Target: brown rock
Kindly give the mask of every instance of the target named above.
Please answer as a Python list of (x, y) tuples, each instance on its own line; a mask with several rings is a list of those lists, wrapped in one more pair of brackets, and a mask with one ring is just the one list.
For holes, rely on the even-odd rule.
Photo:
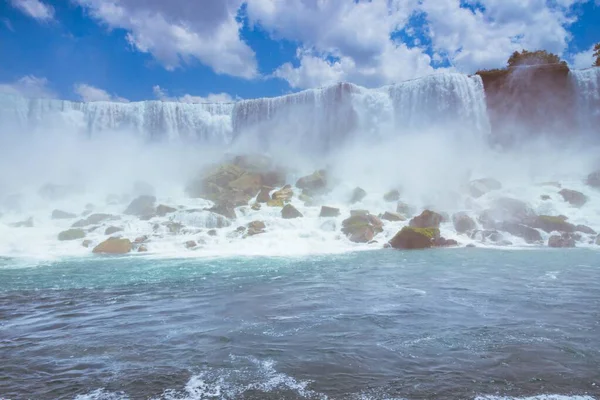
[(403, 227), (389, 242), (391, 246), (396, 249), (421, 249), (430, 248), (434, 245), (434, 241), (439, 237), (439, 228), (425, 228)]
[(440, 224), (444, 219), (442, 215), (435, 212), (429, 210), (425, 210), (418, 216), (411, 219), (409, 223), (410, 227), (417, 228), (439, 228)]
[(452, 219), (454, 227), (457, 233), (465, 233), (472, 230), (476, 229), (476, 224), (474, 220), (467, 214), (463, 212), (460, 212), (453, 215)]
[(248, 228), (247, 233), (248, 236), (251, 236), (263, 233), (265, 232), (266, 226), (264, 222), (260, 221), (253, 221), (248, 224)]
[(271, 198), (270, 193), (273, 189), (272, 187), (268, 186), (263, 186), (257, 196), (256, 201), (259, 203), (267, 203)]
[(303, 217), (303, 214), (298, 211), (295, 207), (290, 204), (286, 204), (281, 211), (282, 218), (287, 219), (292, 219), (296, 218)]
[(141, 245), (139, 246), (137, 251), (140, 252), (147, 252), (148, 250), (147, 246), (145, 245)]
[(230, 219), (236, 219), (236, 215), (234, 206), (230, 203), (226, 202), (222, 202), (217, 204), (208, 210), (216, 214), (218, 214)]
[(290, 202), (293, 196), (293, 191), (291, 185), (286, 185), (281, 189), (279, 190), (274, 192), (271, 196), (272, 200), (281, 200), (284, 202)]
[(571, 237), (568, 235), (553, 235), (549, 238), (548, 243), (549, 248), (550, 247), (557, 248), (570, 248), (575, 247), (575, 240)]
[(93, 253), (106, 254), (122, 254), (129, 253), (132, 248), (132, 242), (128, 239), (110, 238), (105, 241), (99, 244), (93, 249)]
[(325, 170), (317, 170), (313, 174), (300, 178), (296, 183), (296, 187), (304, 190), (305, 189), (312, 193), (317, 193), (326, 190), (328, 181), (327, 180), (327, 174)]

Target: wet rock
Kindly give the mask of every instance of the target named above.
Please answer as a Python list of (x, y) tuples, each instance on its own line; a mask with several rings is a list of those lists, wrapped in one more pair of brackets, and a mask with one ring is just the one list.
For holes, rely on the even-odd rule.
[(148, 250), (147, 246), (145, 245), (140, 245), (137, 250), (139, 252), (147, 252)]
[(53, 211), (51, 217), (53, 219), (72, 219), (76, 217), (77, 215), (75, 214), (56, 209), (54, 210)]
[(146, 243), (149, 239), (150, 238), (146, 235), (142, 235), (144, 236), (137, 237), (134, 241), (134, 244), (139, 244)]
[(575, 240), (571, 237), (568, 235), (563, 235), (565, 234), (561, 235), (553, 235), (549, 238), (548, 242), (548, 246), (550, 247), (557, 248), (571, 248), (575, 247)]
[(219, 203), (210, 208), (209, 211), (213, 212), (213, 213), (221, 215), (229, 219), (236, 219), (236, 213), (233, 204), (225, 202), (221, 203)]
[(595, 241), (596, 246), (597, 245), (600, 245), (600, 235), (598, 235)]
[(87, 239), (83, 241), (82, 244), (83, 247), (88, 248), (92, 245), (92, 241), (88, 239)]
[(293, 191), (291, 185), (285, 185), (283, 188), (274, 192), (271, 197), (272, 200), (281, 200), (284, 202), (290, 202), (293, 196)]
[(477, 226), (474, 220), (467, 213), (463, 212), (458, 212), (460, 213), (455, 213), (452, 217), (452, 221), (455, 229), (457, 233), (465, 233), (474, 230)]
[(521, 238), (525, 240), (529, 244), (542, 242), (542, 238), (540, 233), (535, 229), (525, 225), (513, 222), (503, 222), (498, 225), (498, 229), (509, 233), (513, 235)]
[(284, 207), (284, 203), (283, 200), (279, 199), (280, 200), (271, 200), (267, 201), (267, 206), (270, 207), (280, 207), (280, 208)]
[(235, 206), (246, 205), (250, 199), (256, 195), (262, 186), (262, 181), (257, 174), (247, 173), (244, 169), (232, 164), (221, 164), (206, 171), (200, 176), (189, 183), (186, 189), (186, 193), (193, 198), (203, 198), (217, 203), (226, 202), (231, 203)]
[(261, 204), (257, 202), (256, 201), (253, 205), (252, 203), (251, 209), (255, 211), (259, 211), (261, 208)]
[(128, 239), (110, 238), (99, 244), (93, 249), (93, 253), (104, 254), (122, 254), (129, 253), (132, 249), (132, 242)]
[(96, 214), (92, 214), (85, 219), (76, 222), (71, 226), (75, 228), (81, 227), (85, 227), (91, 225), (99, 224), (99, 223), (111, 220), (117, 220), (120, 218), (109, 214), (97, 213)]
[(597, 189), (600, 189), (600, 170), (599, 170), (589, 174), (586, 181), (587, 185)]
[(551, 199), (552, 198), (548, 195), (541, 195), (540, 198), (541, 200), (546, 201)]
[(375, 234), (382, 232), (383, 222), (378, 218), (371, 215), (354, 215), (342, 222), (342, 231), (352, 242), (359, 243), (367, 243), (372, 240)]
[(456, 240), (452, 239), (446, 239), (442, 237), (437, 237), (439, 238), (435, 238), (433, 242), (433, 246), (438, 247), (445, 247), (458, 246), (458, 242)]
[(403, 227), (389, 242), (392, 248), (399, 249), (420, 249), (431, 248), (434, 244), (435, 240), (441, 236), (438, 228), (427, 228)]
[(319, 170), (308, 176), (301, 177), (296, 183), (296, 187), (305, 190), (307, 195), (309, 193), (316, 194), (326, 191), (328, 182), (327, 176), (327, 172), (324, 170)]
[(411, 219), (408, 226), (415, 228), (429, 228), (433, 227), (435, 228), (439, 228), (440, 224), (444, 219), (442, 215), (435, 212), (429, 210), (425, 210), (418, 216)]
[(31, 217), (26, 220), (22, 221), (21, 221), (11, 224), (12, 227), (21, 228), (32, 228), (34, 225), (33, 218)]
[(247, 236), (253, 236), (259, 234), (261, 234), (265, 232), (266, 226), (264, 222), (262, 221), (253, 221), (248, 224)]
[(475, 230), (470, 233), (470, 238), (476, 240), (480, 242), (485, 242), (490, 241), (495, 243), (500, 242), (503, 238), (502, 234), (495, 230)]
[(125, 210), (123, 214), (136, 216), (141, 217), (154, 215), (156, 211), (155, 207), (156, 197), (148, 195), (142, 195), (133, 200)]
[(366, 216), (370, 214), (371, 213), (367, 210), (361, 209), (353, 209), (355, 210), (350, 210), (350, 215), (353, 216)]
[(164, 225), (171, 234), (179, 234), (185, 226), (182, 223), (170, 221), (164, 224)]
[[(86, 233), (81, 229), (68, 229), (70, 230), (63, 231), (58, 234), (58, 240), (61, 241), (68, 241), (81, 239), (85, 237)], [(83, 246), (86, 247), (88, 246)]]
[(398, 201), (400, 198), (400, 192), (397, 190), (392, 190), (388, 192), (383, 197), (385, 201), (390, 202)]
[(582, 232), (580, 233), (595, 235), (597, 232), (593, 229), (585, 225), (576, 225), (575, 227), (575, 231), (578, 232)]
[(578, 207), (582, 207), (588, 200), (587, 196), (580, 192), (573, 190), (566, 189), (562, 189), (559, 193), (563, 198), (567, 202), (573, 206)]
[(281, 212), (282, 218), (287, 219), (292, 219), (296, 218), (303, 217), (303, 214), (298, 211), (295, 207), (290, 204), (286, 204), (282, 209)]
[(123, 231), (123, 228), (112, 226), (108, 227), (107, 227), (104, 234), (107, 235), (111, 235), (115, 233)]
[(168, 214), (176, 212), (177, 210), (176, 208), (164, 205), (165, 204), (161, 204), (157, 206), (156, 211), (156, 215), (161, 217), (165, 217)]
[(186, 241), (185, 246), (188, 249), (192, 249), (196, 247), (197, 247), (197, 245), (196, 241), (192, 240), (188, 241)]
[(393, 222), (401, 221), (405, 221), (406, 217), (398, 213), (397, 213), (386, 211), (381, 215), (381, 219)]
[(353, 204), (361, 201), (366, 197), (367, 193), (365, 190), (359, 187), (356, 187), (353, 191), (350, 203)]
[(555, 231), (562, 232), (574, 232), (576, 227), (574, 225), (567, 222), (561, 217), (544, 215), (540, 215), (529, 220), (527, 224), (528, 225), (534, 228), (540, 229), (548, 233)]
[(319, 217), (337, 217), (341, 214), (339, 208), (337, 208), (326, 206), (322, 206), (320, 212)]
[(500, 182), (492, 178), (482, 178), (484, 179), (479, 179), (471, 181), (469, 185), (469, 192), (473, 198), (478, 198), (489, 192), (494, 190), (498, 190), (502, 188), (502, 186)]
[(216, 229), (211, 229), (207, 231), (207, 234), (210, 236), (217, 236), (217, 234), (218, 234)]
[(268, 186), (263, 186), (257, 196), (256, 201), (259, 203), (267, 203), (271, 198), (270, 193), (273, 189), (272, 187)]

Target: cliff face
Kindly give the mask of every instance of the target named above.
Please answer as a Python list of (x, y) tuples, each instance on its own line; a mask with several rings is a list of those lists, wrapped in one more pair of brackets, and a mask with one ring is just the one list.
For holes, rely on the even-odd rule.
[(484, 71), (478, 72), (483, 81), (488, 112), (493, 136), (497, 142), (504, 144), (512, 143), (519, 137), (525, 136), (529, 137), (543, 134), (558, 135), (566, 135), (576, 127), (576, 94), (569, 73), (568, 66), (560, 64), (553, 64), (525, 67), (516, 67), (504, 70)]

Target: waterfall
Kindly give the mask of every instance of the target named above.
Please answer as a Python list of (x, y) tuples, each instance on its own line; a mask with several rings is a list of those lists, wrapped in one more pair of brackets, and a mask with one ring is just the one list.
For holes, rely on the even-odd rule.
[(600, 125), (600, 68), (596, 67), (583, 70), (572, 70), (570, 74), (576, 93), (576, 107), (578, 123), (581, 130), (588, 133), (598, 132)]

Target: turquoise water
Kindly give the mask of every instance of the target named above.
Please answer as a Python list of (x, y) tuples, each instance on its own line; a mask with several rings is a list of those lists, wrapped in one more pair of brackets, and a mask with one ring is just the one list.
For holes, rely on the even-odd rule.
[(518, 250), (454, 249), (406, 252), (388, 250), (296, 258), (158, 259), (135, 257), (65, 259), (52, 262), (10, 259), (0, 259), (0, 398), (65, 399), (185, 399), (344, 398), (471, 399), (498, 396), (519, 397), (549, 395), (600, 397), (600, 252), (589, 250)]

